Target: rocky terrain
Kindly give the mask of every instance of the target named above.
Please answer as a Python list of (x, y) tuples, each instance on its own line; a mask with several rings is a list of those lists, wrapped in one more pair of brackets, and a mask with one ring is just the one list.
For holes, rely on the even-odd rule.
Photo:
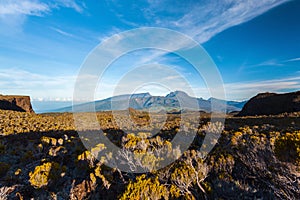
[[(53, 114), (38, 114), (0, 110), (0, 199), (121, 199), (259, 199), (300, 199), (300, 114), (251, 117), (237, 117), (227, 116), (224, 129), (216, 145), (206, 158), (202, 158), (200, 148), (205, 136), (214, 135), (221, 127), (219, 123), (210, 123), (210, 114), (198, 116), (198, 112), (179, 114), (168, 114), (166, 123), (155, 136), (151, 132), (158, 129), (159, 115), (155, 116), (155, 121), (149, 123), (149, 114), (131, 109), (129, 118), (124, 111), (117, 113), (119, 123), (115, 121), (116, 113), (104, 112), (97, 113), (97, 118), (105, 136), (113, 143), (121, 148), (124, 154), (116, 155), (107, 153), (97, 159), (93, 155), (106, 151), (107, 147), (103, 142), (92, 139), (88, 136), (99, 133), (94, 131), (87, 131), (83, 138), (79, 136), (74, 125), (73, 115), (69, 113)], [(162, 158), (155, 153), (151, 157), (145, 153), (150, 151), (159, 152), (164, 151), (170, 156), (176, 156), (182, 153), (176, 147), (171, 144), (172, 139), (177, 133), (183, 115), (190, 120), (184, 122), (187, 137), (192, 129), (198, 133), (189, 149), (173, 163), (159, 170), (151, 170)], [(124, 165), (149, 169), (148, 173), (138, 174), (127, 172), (123, 172), (117, 168), (109, 168), (103, 163), (115, 159), (123, 159)], [(83, 146), (82, 142), (94, 144), (88, 150)], [(126, 157), (128, 151), (133, 152), (137, 157)], [(127, 122), (130, 117), (137, 125), (132, 126)]]
[(0, 95), (0, 109), (5, 110), (9, 110), (25, 112), (30, 112), (30, 113), (34, 112), (32, 108), (31, 102), (29, 96), (20, 96), (4, 95)]
[[(227, 115), (221, 114), (213, 115), (205, 112), (193, 111), (162, 113), (158, 112), (150, 113), (144, 110), (129, 109), (121, 111), (96, 112), (96, 118), (102, 130), (88, 128), (83, 119), (90, 119), (90, 113), (62, 113), (34, 114), (28, 97), (1, 96), (1, 101), (10, 102), (1, 104), (3, 109), (0, 109), (0, 200), (47, 199), (153, 199), (300, 199), (300, 112), (296, 112), (299, 101), (299, 92), (287, 94), (260, 94), (250, 100), (241, 111), (241, 115), (252, 115), (248, 109), (265, 111), (259, 116), (236, 117), (231, 114)], [(174, 92), (161, 99), (161, 97), (153, 97), (146, 94), (136, 94), (132, 99), (139, 105), (150, 105), (152, 101), (160, 103), (165, 102), (178, 104), (171, 99), (178, 98), (185, 105), (192, 105), (195, 99), (189, 99), (185, 93)], [(179, 141), (183, 142), (189, 138), (194, 138), (189, 148), (183, 151), (171, 142), (177, 134), (181, 135)], [(205, 138), (211, 138), (211, 144), (217, 143), (207, 156), (202, 148)], [(119, 152), (109, 151), (105, 138), (121, 149)], [(169, 165), (156, 169), (161, 163), (169, 159), (176, 160)], [(259, 102), (266, 106), (271, 104), (276, 111), (272, 112), (259, 106)], [(108, 167), (107, 162), (120, 164), (127, 172), (116, 167)], [(113, 98), (117, 102), (122, 102), (126, 96), (118, 96)], [(215, 99), (209, 101), (218, 101), (222, 107), (227, 102)], [(282, 104), (292, 102), (292, 106), (282, 106)], [(225, 116), (225, 124), (220, 123)], [(74, 116), (78, 118), (75, 126)], [(134, 173), (137, 169), (143, 172)], [(286, 111), (292, 107), (291, 112)], [(78, 123), (82, 124), (80, 129)]]
[(245, 105), (241, 111), (238, 115), (239, 116), (245, 116), (266, 115), (274, 115), (284, 113), (300, 112), (300, 91), (297, 92), (287, 93), (283, 94), (269, 93), (261, 93), (250, 99)]

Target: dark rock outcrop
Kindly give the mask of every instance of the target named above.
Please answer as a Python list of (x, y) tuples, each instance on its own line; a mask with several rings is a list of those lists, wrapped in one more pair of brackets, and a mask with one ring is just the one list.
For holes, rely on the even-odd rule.
[(298, 92), (286, 93), (282, 94), (270, 93), (261, 93), (252, 98), (246, 103), (241, 111), (237, 116), (245, 116), (266, 115), (275, 115), (283, 113), (287, 113), (298, 112), (300, 111), (300, 91), (296, 91)]
[(24, 112), (28, 112), (32, 113), (35, 111), (33, 111), (31, 103), (30, 98), (29, 96), (18, 96), (4, 95), (0, 95), (0, 109), (4, 110), (8, 110)]

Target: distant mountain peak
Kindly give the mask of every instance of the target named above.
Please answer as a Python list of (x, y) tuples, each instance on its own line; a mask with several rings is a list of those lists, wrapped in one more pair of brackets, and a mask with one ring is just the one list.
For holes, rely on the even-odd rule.
[(172, 97), (181, 96), (182, 97), (189, 96), (186, 92), (177, 90), (173, 92), (171, 92), (167, 95), (166, 96), (167, 98), (170, 97), (168, 98)]
[(152, 95), (148, 92), (144, 93), (135, 93), (130, 96), (132, 98), (143, 98), (152, 97)]

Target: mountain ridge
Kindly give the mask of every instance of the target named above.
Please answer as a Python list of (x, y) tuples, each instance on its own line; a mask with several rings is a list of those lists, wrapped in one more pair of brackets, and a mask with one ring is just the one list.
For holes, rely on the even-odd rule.
[[(111, 97), (104, 99), (77, 105), (74, 106), (74, 112), (98, 111), (121, 110), (125, 110), (131, 108), (138, 110), (148, 110), (148, 109), (160, 111), (162, 109), (167, 111), (172, 110), (193, 110), (209, 112), (222, 112), (226, 111), (227, 112), (240, 111), (246, 102), (247, 101), (236, 102), (238, 101), (228, 101), (215, 98), (210, 98), (206, 100), (202, 98), (192, 97), (186, 93), (182, 91), (177, 90), (168, 94), (164, 96), (152, 96), (149, 92), (145, 93), (127, 94), (120, 95)], [(73, 112), (73, 106), (69, 106), (54, 110), (53, 112)]]

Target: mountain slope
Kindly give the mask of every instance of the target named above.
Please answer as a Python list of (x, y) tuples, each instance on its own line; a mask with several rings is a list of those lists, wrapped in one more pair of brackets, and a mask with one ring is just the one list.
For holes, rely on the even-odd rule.
[[(77, 112), (93, 111), (97, 111), (118, 110), (124, 110), (130, 107), (139, 110), (147, 110), (149, 109), (158, 111), (162, 109), (169, 110), (199, 110), (207, 112), (216, 111), (223, 111), (226, 109), (227, 112), (240, 111), (246, 102), (247, 101), (240, 102), (220, 100), (221, 99), (211, 98), (207, 100), (200, 98), (196, 98), (190, 96), (184, 92), (180, 91), (172, 92), (165, 96), (153, 96), (148, 93), (144, 93), (128, 95), (124, 95), (116, 96), (105, 99), (78, 105), (74, 106), (74, 110)], [(73, 112), (72, 106), (67, 107), (55, 110), (52, 112)], [(212, 104), (215, 105), (212, 109)]]

